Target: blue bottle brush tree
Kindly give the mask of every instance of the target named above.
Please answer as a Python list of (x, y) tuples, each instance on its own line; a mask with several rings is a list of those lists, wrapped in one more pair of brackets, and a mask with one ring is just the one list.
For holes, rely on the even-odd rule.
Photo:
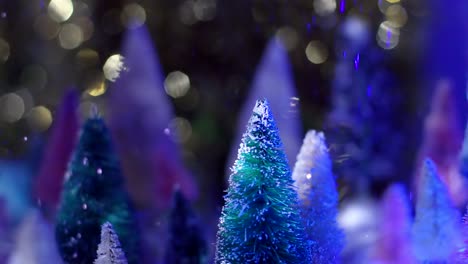
[(61, 201), (56, 220), (56, 238), (61, 255), (66, 263), (85, 264), (92, 263), (96, 258), (97, 247), (100, 241), (101, 225), (106, 222), (111, 223), (122, 242), (122, 248), (126, 254), (129, 263), (139, 263), (139, 238), (132, 208), (127, 194), (124, 188), (124, 181), (118, 160), (114, 151), (109, 132), (102, 119), (98, 117), (92, 117), (84, 123), (76, 149), (74, 153), (67, 172)]
[(297, 193), (293, 187), (293, 182), (288, 164), (274, 119), (266, 100), (258, 100), (255, 105), (240, 147), (229, 181), (229, 185), (219, 225), (217, 241), (216, 263), (310, 263), (311, 259), (299, 213)]
[(334, 177), (332, 170), (332, 164), (329, 156), (324, 134), (311, 130), (306, 135), (297, 159), (293, 173), (293, 178), (299, 194), (299, 202), (301, 210), (302, 219), (306, 230), (307, 239), (310, 245), (313, 263), (318, 264), (327, 264), (340, 263), (340, 257), (345, 241), (345, 236), (343, 230), (339, 227), (337, 222), (338, 208), (338, 194)]
[(169, 239), (165, 259), (166, 264), (188, 263), (195, 264), (203, 264), (208, 263), (208, 258), (207, 254), (208, 250), (206, 241), (202, 233), (202, 230), (198, 219), (188, 200), (183, 195), (179, 188), (177, 188), (174, 193), (173, 204), (169, 219)]
[(432, 160), (426, 159), (424, 163), (417, 196), (416, 211), (414, 222), (412, 229), (412, 238), (414, 245), (414, 253), (417, 260), (423, 262), (452, 263), (454, 257), (461, 241), (460, 232), (460, 216), (458, 210), (454, 207), (450, 198), (446, 187), (439, 177), (436, 167)]

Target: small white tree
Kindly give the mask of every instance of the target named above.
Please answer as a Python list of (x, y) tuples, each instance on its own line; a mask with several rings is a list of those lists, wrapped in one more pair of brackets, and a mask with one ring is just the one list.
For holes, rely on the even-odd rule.
[(108, 221), (102, 225), (101, 230), (101, 241), (98, 246), (97, 253), (97, 258), (93, 264), (128, 264), (124, 253), (122, 249), (117, 235), (114, 230), (112, 226)]
[(37, 210), (32, 210), (25, 218), (19, 228), (15, 248), (8, 261), (9, 264), (40, 264), (55, 263), (59, 264), (63, 262), (59, 254), (54, 236), (52, 227)]
[(299, 195), (299, 202), (301, 209), (302, 218), (312, 254), (313, 263), (318, 264), (327, 264), (340, 263), (340, 255), (343, 248), (345, 238), (343, 230), (337, 225), (338, 203), (338, 194), (334, 177), (332, 170), (332, 165), (323, 133), (310, 130), (306, 135), (302, 146), (298, 155), (292, 176)]

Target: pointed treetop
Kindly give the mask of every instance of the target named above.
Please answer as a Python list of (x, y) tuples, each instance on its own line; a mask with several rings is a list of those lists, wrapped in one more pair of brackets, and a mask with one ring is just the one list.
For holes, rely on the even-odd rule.
[(269, 100), (257, 100), (255, 104), (240, 146), (237, 159), (234, 164), (229, 181), (229, 186), (218, 229), (217, 242), (216, 263), (311, 263), (310, 250), (305, 239), (304, 228), (301, 222), (300, 212), (297, 208), (298, 201), (297, 194), (293, 187), (293, 181), (276, 123), (270, 109)]
[[(110, 154), (105, 156), (116, 158), (113, 153), (114, 149), (113, 144), (111, 138), (110, 132), (102, 118), (98, 116), (94, 116), (87, 119), (83, 125), (80, 133), (80, 137), (77, 146), (73, 159), (79, 159), (78, 163), (79, 162), (85, 163), (88, 161), (93, 160), (91, 156), (100, 155), (101, 153), (105, 153)], [(87, 158), (87, 161), (82, 160), (80, 159)]]
[(306, 229), (306, 234), (311, 248), (313, 263), (338, 263), (344, 243), (344, 233), (338, 226), (337, 222), (338, 208), (338, 194), (330, 160), (323, 133), (310, 130), (306, 135), (302, 146), (298, 155), (293, 174), (293, 179), (299, 195), (302, 220)]
[[(432, 159), (428, 158), (427, 157), (424, 161), (422, 168), (422, 176), (420, 180), (421, 180), (418, 191), (419, 197), (423, 195), (424, 197), (424, 192), (436, 192), (441, 189), (444, 190), (441, 192), (445, 193), (446, 192), (446, 188), (440, 179), (436, 165)], [(435, 188), (436, 189), (431, 189), (431, 188)], [(449, 198), (447, 195), (447, 199)]]
[[(242, 162), (241, 155), (243, 155), (251, 152), (251, 150), (248, 146), (248, 141), (255, 139), (269, 147), (279, 148), (283, 149), (283, 145), (281, 140), (279, 136), (279, 132), (272, 114), (269, 103), (267, 99), (262, 99), (256, 101), (250, 118), (247, 125), (247, 129), (243, 136), (242, 141), (238, 150), (238, 155), (237, 159), (234, 163), (234, 167), (232, 167), (230, 171), (235, 172), (235, 167), (239, 166), (239, 162)], [(287, 161), (286, 157), (284, 157), (284, 152), (278, 155), (285, 160), (283, 161)]]
[(381, 204), (381, 214), (378, 232), (378, 242), (375, 247), (373, 259), (377, 262), (388, 263), (413, 264), (416, 263), (412, 253), (410, 233), (411, 222), (409, 206), (403, 185), (399, 184), (392, 184), (385, 192)]
[(114, 93), (111, 93), (111, 103), (120, 107), (111, 110), (117, 114), (113, 118), (122, 118), (122, 115), (129, 115), (129, 112), (148, 111), (152, 113), (152, 117), (144, 121), (155, 125), (162, 131), (169, 123), (173, 115), (173, 110), (169, 100), (164, 90), (163, 84), (164, 80), (162, 68), (159, 62), (159, 58), (154, 48), (153, 42), (147, 28), (144, 26), (127, 30), (124, 38), (123, 51), (124, 62), (126, 70), (121, 72), (120, 76), (115, 83), (116, 88)]
[(97, 105), (93, 103), (90, 108), (90, 117), (93, 118), (99, 118), (101, 116), (99, 110), (99, 109)]
[(271, 120), (271, 112), (268, 100), (266, 99), (260, 99), (262, 100), (257, 100), (253, 110), (253, 114), (250, 120), (251, 125), (252, 124), (257, 121), (257, 118), (261, 118), (260, 121), (262, 125), (267, 126), (271, 123), (268, 122)]
[[(286, 49), (278, 38), (274, 37), (269, 42), (266, 47), (263, 55), (257, 67), (248, 96), (244, 103), (239, 115), (237, 123), (237, 132), (233, 141), (230, 154), (227, 163), (227, 167), (231, 166), (236, 158), (237, 148), (241, 141), (245, 126), (251, 115), (251, 108), (255, 103), (258, 98), (265, 98), (269, 101), (269, 105), (272, 113), (274, 114), (281, 138), (284, 144), (284, 149), (291, 166), (301, 145), (302, 129), (298, 108), (299, 102), (293, 78), (291, 67)], [(226, 176), (230, 175), (227, 170)]]
[(127, 178), (128, 189), (137, 207), (167, 210), (170, 206), (173, 184), (178, 182), (187, 198), (194, 199), (197, 195), (197, 187), (192, 176), (184, 167), (178, 146), (164, 131), (175, 117), (172, 104), (164, 89), (164, 79), (161, 66), (150, 35), (145, 25), (134, 29), (130, 29), (125, 33), (124, 42), (122, 47), (126, 70), (121, 72), (120, 76), (114, 84), (115, 88), (110, 92), (110, 127), (116, 140), (116, 146), (122, 161), (123, 169)]
[(54, 211), (59, 202), (64, 177), (66, 169), (76, 143), (79, 127), (78, 114), (77, 112), (79, 99), (76, 90), (68, 90), (65, 94), (59, 107), (57, 113), (50, 137), (44, 154), (36, 181), (35, 187), (36, 197), (47, 210)]
[[(293, 172), (292, 177), (298, 190), (301, 199), (307, 198), (312, 181), (321, 180), (319, 181), (329, 180), (333, 180), (334, 176), (332, 174), (332, 166), (327, 147), (325, 136), (321, 131), (309, 130), (306, 135), (296, 161)], [(318, 174), (323, 179), (315, 179), (314, 175)], [(335, 188), (335, 184), (331, 184), (330, 187)], [(329, 179), (324, 179), (327, 175)]]
[(107, 222), (102, 225), (101, 230), (101, 241), (98, 247), (97, 254), (97, 258), (93, 264), (128, 264), (124, 253), (121, 247), (118, 237), (113, 228), (112, 223)]
[(432, 160), (427, 159), (424, 161), (422, 174), (417, 196), (415, 220), (412, 229), (415, 256), (420, 261), (447, 261), (454, 255), (459, 245), (460, 239), (459, 212), (453, 205), (446, 187), (438, 175), (436, 166)]

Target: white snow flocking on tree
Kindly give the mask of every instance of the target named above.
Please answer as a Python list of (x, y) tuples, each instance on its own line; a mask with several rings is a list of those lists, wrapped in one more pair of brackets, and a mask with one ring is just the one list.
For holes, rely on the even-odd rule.
[(334, 178), (331, 162), (323, 133), (310, 130), (306, 135), (297, 159), (292, 176), (299, 195), (299, 202), (304, 223), (312, 254), (313, 263), (322, 264), (327, 264), (340, 263), (340, 255), (344, 245), (344, 232), (338, 225), (337, 221), (338, 209), (338, 195)]
[(101, 241), (98, 246), (97, 253), (97, 257), (94, 264), (128, 264), (124, 253), (122, 249), (117, 235), (114, 230), (112, 226), (108, 221), (102, 225), (101, 230)]

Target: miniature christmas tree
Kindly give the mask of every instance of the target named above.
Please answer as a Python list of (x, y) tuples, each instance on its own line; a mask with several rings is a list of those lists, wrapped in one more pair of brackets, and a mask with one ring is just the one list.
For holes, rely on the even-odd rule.
[(35, 186), (36, 196), (44, 210), (53, 214), (57, 208), (59, 202), (62, 189), (64, 175), (66, 171), (68, 162), (73, 152), (79, 127), (77, 110), (78, 106), (78, 96), (75, 90), (70, 90), (64, 97), (58, 112), (54, 125), (44, 156), (42, 160), (40, 169), (35, 182)]
[(415, 220), (412, 229), (412, 237), (414, 244), (415, 256), (418, 261), (425, 262), (445, 262), (450, 261), (457, 249), (460, 240), (459, 233), (459, 213), (453, 206), (446, 188), (439, 178), (435, 164), (430, 159), (426, 159), (424, 163), (417, 199)]
[(416, 263), (412, 251), (410, 236), (410, 213), (406, 197), (403, 186), (396, 184), (389, 187), (385, 193), (382, 202), (381, 218), (378, 234), (378, 238), (373, 259), (376, 263), (387, 263), (412, 264)]
[(241, 142), (242, 137), (245, 130), (245, 125), (248, 121), (251, 115), (251, 106), (254, 105), (258, 98), (266, 98), (269, 102), (271, 111), (275, 114), (276, 125), (278, 126), (281, 139), (284, 144), (284, 150), (290, 166), (292, 166), (301, 144), (302, 131), (301, 120), (299, 112), (299, 101), (294, 80), (290, 58), (282, 40), (277, 37), (272, 37), (266, 45), (261, 59), (256, 69), (248, 95), (240, 111), (235, 137), (229, 154), (226, 171), (226, 181), (228, 180), (229, 172), (228, 166), (231, 166), (237, 158), (237, 147)]
[(302, 212), (302, 217), (311, 249), (313, 263), (324, 264), (339, 263), (340, 258), (340, 254), (344, 245), (344, 232), (338, 227), (337, 220), (337, 215), (338, 195), (332, 171), (332, 165), (328, 153), (323, 133), (311, 130), (307, 133), (300, 151), (297, 160), (293, 173), (293, 178), (299, 193), (299, 200)]
[(166, 264), (171, 264), (186, 263), (195, 264), (208, 263), (207, 254), (207, 247), (206, 242), (201, 233), (201, 229), (199, 225), (198, 220), (193, 211), (189, 203), (178, 188), (177, 188), (174, 194), (174, 204), (170, 215), (169, 226), (170, 235), (169, 240), (169, 246), (166, 253)]
[[(182, 163), (179, 147), (164, 131), (175, 117), (172, 103), (164, 89), (164, 77), (158, 54), (154, 47), (155, 44), (146, 26), (142, 26), (134, 29), (129, 29), (125, 34), (122, 46), (125, 70), (121, 72), (113, 87), (110, 91), (109, 103), (110, 105), (109, 126), (116, 141), (116, 150), (121, 158), (123, 170), (127, 179), (128, 190), (137, 208), (148, 208), (157, 210), (159, 214), (170, 209), (173, 187), (177, 183), (186, 197), (193, 200), (197, 195), (197, 187), (194, 179), (186, 169)], [(148, 219), (152, 223), (155, 219)]]
[(132, 211), (127, 194), (124, 188), (124, 181), (118, 161), (113, 149), (109, 132), (102, 119), (98, 117), (93, 117), (86, 121), (83, 126), (78, 144), (68, 169), (61, 202), (56, 221), (56, 237), (61, 255), (66, 262), (78, 264), (88, 264), (93, 262), (96, 257), (97, 246), (100, 241), (101, 224), (108, 222), (112, 223), (117, 233), (122, 240), (122, 246), (127, 255), (129, 263), (139, 263), (138, 244), (138, 237)]
[(27, 215), (21, 225), (17, 237), (16, 245), (13, 252), (10, 257), (8, 263), (11, 264), (41, 264), (50, 263), (59, 264), (63, 262), (59, 254), (54, 236), (52, 227), (50, 225), (39, 212), (34, 210)]
[(267, 100), (259, 100), (256, 104), (241, 143), (237, 159), (234, 165), (229, 181), (229, 186), (220, 220), (217, 241), (216, 263), (311, 263), (310, 252), (305, 239), (304, 230), (300, 218), (297, 193), (294, 189), (290, 171), (277, 128), (268, 104)]
[[(345, 184), (350, 193), (358, 193), (362, 194), (373, 188), (373, 184), (381, 184), (404, 175), (412, 167), (410, 152), (400, 152), (406, 145), (411, 146), (407, 136), (409, 129), (404, 120), (411, 120), (412, 116), (404, 118), (395, 118), (409, 113), (405, 110), (400, 90), (391, 88), (403, 86), (389, 69), (385, 59), (385, 52), (372, 41), (372, 28), (365, 19), (355, 15), (349, 15), (340, 24), (335, 40), (334, 47), (336, 58), (334, 65), (334, 74), (331, 84), (331, 111), (327, 116), (323, 126), (330, 146), (330, 155), (335, 162), (334, 171)], [(383, 147), (381, 142), (393, 142)]]
[(97, 253), (97, 258), (94, 262), (94, 264), (128, 264), (124, 253), (121, 247), (118, 237), (113, 228), (111, 223), (107, 222), (102, 225), (101, 230), (101, 241), (98, 246)]
[[(468, 196), (466, 192), (466, 178), (462, 176), (464, 172), (464, 155), (465, 149), (468, 145), (460, 152), (463, 144), (463, 129), (460, 123), (460, 112), (457, 108), (456, 88), (449, 80), (441, 80), (437, 82), (433, 93), (429, 111), (424, 121), (424, 129), (422, 135), (422, 140), (418, 156), (417, 164), (422, 164), (426, 157), (430, 158), (438, 168), (438, 174), (443, 182), (447, 187), (449, 194), (455, 205), (461, 207), (466, 203)], [(421, 166), (417, 166), (415, 171), (414, 184), (416, 188), (421, 175), (420, 170)], [(458, 159), (461, 155), (461, 160)]]

